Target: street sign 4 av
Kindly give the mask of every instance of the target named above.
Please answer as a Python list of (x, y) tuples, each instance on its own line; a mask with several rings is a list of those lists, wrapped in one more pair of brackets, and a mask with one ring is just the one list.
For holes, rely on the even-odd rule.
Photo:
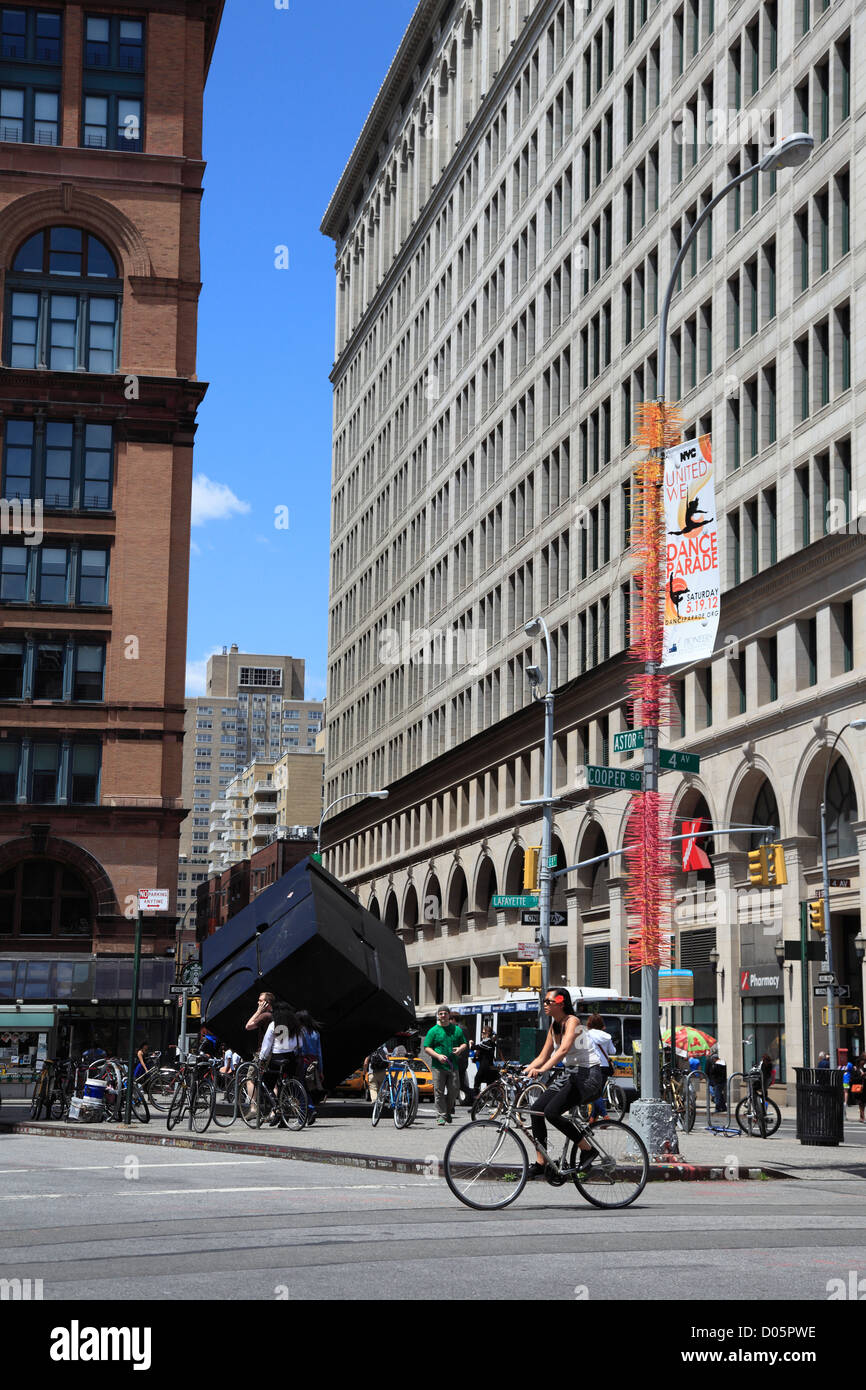
[(676, 770), (684, 772), (697, 773), (700, 768), (700, 756), (683, 752), (664, 750), (659, 749), (659, 765), (661, 769)]

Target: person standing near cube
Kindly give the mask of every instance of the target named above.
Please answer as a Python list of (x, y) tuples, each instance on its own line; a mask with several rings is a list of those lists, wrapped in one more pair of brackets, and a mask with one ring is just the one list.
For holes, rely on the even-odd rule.
[(446, 1007), (437, 1007), (437, 1023), (430, 1029), (425, 1037), (423, 1047), (431, 1059), (431, 1068), (433, 1073), (434, 1093), (438, 1124), (451, 1123), (459, 1096), (459, 1059), (468, 1049), (468, 1044), (461, 1028), (451, 1021), (451, 1011)]

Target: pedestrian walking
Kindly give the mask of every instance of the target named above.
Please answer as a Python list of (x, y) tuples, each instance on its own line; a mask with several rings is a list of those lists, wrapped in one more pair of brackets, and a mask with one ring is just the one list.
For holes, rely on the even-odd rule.
[(862, 1123), (866, 1122), (866, 1054), (860, 1054), (853, 1061), (848, 1097), (848, 1105), (857, 1105), (859, 1109), (859, 1121)]
[(468, 1044), (461, 1028), (452, 1021), (450, 1009), (440, 1006), (437, 1010), (437, 1022), (428, 1032), (424, 1039), (423, 1049), (431, 1058), (438, 1125), (452, 1122), (458, 1098), (460, 1080), (459, 1073), (459, 1056), (468, 1050)]
[(830, 1069), (830, 1055), (822, 1051), (819, 1054), (817, 1065), (818, 1069)]
[(137, 1051), (133, 1079), (137, 1080), (149, 1070), (150, 1064), (149, 1056), (150, 1052), (150, 1048), (148, 1042), (143, 1042)]
[(363, 1069), (366, 1076), (368, 1089), (371, 1101), (375, 1102), (378, 1097), (379, 1089), (383, 1083), (389, 1066), (389, 1056), (387, 1047), (384, 1043), (364, 1060)]
[[(543, 1002), (545, 1016), (551, 1021), (548, 1035), (541, 1052), (527, 1068), (527, 1074), (534, 1078), (551, 1071), (561, 1061), (564, 1065), (564, 1072), (533, 1105), (531, 1116), (533, 1136), (538, 1144), (547, 1145), (546, 1119), (582, 1149), (579, 1168), (585, 1171), (598, 1153), (563, 1114), (578, 1104), (594, 1100), (599, 1094), (602, 1084), (601, 1067), (592, 1064), (590, 1041), (588, 1034), (576, 1016), (569, 991), (563, 990), (548, 990)], [(546, 1160), (540, 1148), (536, 1150), (536, 1161), (529, 1174), (529, 1181), (545, 1177)]]
[(601, 1069), (602, 1083), (602, 1091), (592, 1103), (592, 1122), (596, 1122), (608, 1116), (608, 1108), (604, 1096), (604, 1087), (613, 1074), (613, 1064), (612, 1059), (616, 1049), (612, 1036), (604, 1027), (604, 1020), (600, 1014), (594, 1013), (587, 1018), (586, 1028), (590, 1041), (591, 1064), (596, 1065)]
[(316, 1106), (324, 1096), (323, 1081), (323, 1062), (320, 1033), (318, 1025), (307, 1010), (298, 1010), (297, 1017), (301, 1040), (301, 1066), (302, 1072), (299, 1076), (307, 1091), (309, 1100), (307, 1120), (307, 1126), (312, 1125), (317, 1117)]
[[(457, 1063), (459, 1075), (459, 1091), (466, 1105), (471, 1106), (473, 1102), (472, 1089), (467, 1082), (467, 1072), (469, 1060), (469, 1046), (467, 1041), (466, 1051), (459, 1054), (457, 1058)], [(454, 1010), (450, 1010), (451, 1023), (460, 1029), (460, 1015)]]
[(495, 1064), (496, 1060), (501, 1058), (501, 1047), (498, 1039), (494, 1032), (492, 1024), (488, 1023), (483, 1025), (481, 1038), (475, 1045), (474, 1053), (476, 1064), (476, 1071), (473, 1090), (473, 1100), (479, 1095), (481, 1086), (489, 1084), (496, 1079), (497, 1074)]
[(706, 1072), (714, 1102), (714, 1108), (716, 1112), (723, 1112), (727, 1110), (727, 1076), (726, 1063), (716, 1052), (707, 1062)]

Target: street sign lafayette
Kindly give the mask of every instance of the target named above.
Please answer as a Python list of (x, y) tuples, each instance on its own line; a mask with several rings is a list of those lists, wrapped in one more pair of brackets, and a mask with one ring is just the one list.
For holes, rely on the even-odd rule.
[[(540, 926), (540, 911), (536, 910), (525, 910), (521, 912), (521, 925), (528, 926)], [(550, 915), (550, 926), (567, 926), (568, 922), (567, 912), (559, 910), (551, 910)]]
[(676, 770), (685, 772), (698, 773), (700, 766), (700, 756), (687, 753), (659, 749), (659, 763), (660, 769)]
[(538, 895), (517, 895), (492, 895), (491, 906), (496, 909), (517, 908), (538, 908)]
[(167, 911), (169, 906), (169, 889), (148, 889), (138, 891), (139, 911), (153, 910), (158, 911)]
[(585, 790), (591, 788), (639, 791), (642, 787), (642, 772), (597, 765), (585, 765), (577, 769), (577, 790)]

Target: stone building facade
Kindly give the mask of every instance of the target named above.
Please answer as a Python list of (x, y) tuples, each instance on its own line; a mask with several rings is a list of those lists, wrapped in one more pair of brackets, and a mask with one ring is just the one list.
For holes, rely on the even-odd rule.
[[(785, 941), (800, 942), (801, 909), (820, 881), (819, 804), (833, 736), (864, 710), (866, 478), (858, 444), (864, 358), (855, 329), (863, 217), (863, 155), (855, 136), (863, 21), (852, 2), (655, 5), (651, 0), (452, 4), (421, 0), (324, 216), (323, 231), (336, 242), (337, 291), (326, 798), (388, 786), (388, 803), (360, 800), (327, 823), (328, 866), (405, 935), (420, 1006), (496, 995), (497, 968), (525, 935), (514, 913), (494, 913), (489, 898), (520, 883), (524, 847), (541, 842), (539, 814), (520, 803), (541, 795), (542, 714), (531, 703), (524, 667), (545, 657), (523, 628), (538, 613), (549, 625), (556, 704), (555, 790), (566, 798), (582, 763), (636, 766), (612, 741), (628, 725), (625, 686), (635, 563), (629, 548), (636, 406), (664, 391), (681, 406), (684, 438), (712, 434), (724, 597), (713, 658), (673, 670), (671, 726), (663, 743), (701, 755), (700, 774), (662, 776), (675, 817), (711, 823), (710, 869), (676, 878), (676, 961), (695, 969), (694, 1021), (716, 1031), (729, 1067), (771, 1050), (785, 1069), (826, 1041), (811, 966), (784, 960)], [(829, 856), (834, 877), (832, 916), (837, 973), (862, 1005), (863, 979), (858, 950), (866, 832), (865, 735), (846, 731), (829, 767)], [(621, 858), (557, 881), (569, 924), (552, 932), (552, 978), (628, 989)], [(670, 315), (667, 382), (657, 381), (658, 310), (682, 236), (708, 201), (777, 139), (805, 127), (816, 139), (804, 168), (751, 178), (715, 210), (684, 265)], [(567, 797), (556, 815), (556, 850), (564, 867), (623, 847), (628, 804), (622, 794)], [(746, 897), (748, 836), (721, 833), (730, 824), (774, 824), (788, 854), (788, 884), (770, 901)]]

